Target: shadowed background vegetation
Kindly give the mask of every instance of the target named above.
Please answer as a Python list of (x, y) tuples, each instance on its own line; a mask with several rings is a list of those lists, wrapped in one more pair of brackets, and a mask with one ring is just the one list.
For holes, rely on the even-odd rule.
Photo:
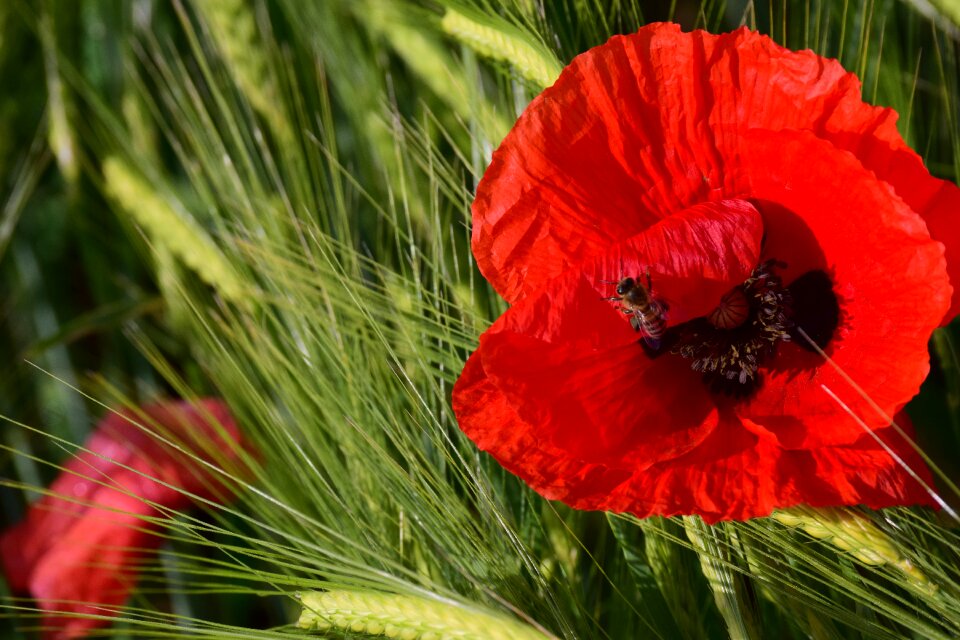
[[(0, 504), (4, 526), (16, 521), (65, 460), (109, 405), (144, 402), (159, 396), (216, 395), (225, 398), (260, 453), (260, 471), (234, 481), (241, 496), (234, 504), (169, 515), (160, 556), (145, 567), (139, 591), (112, 632), (118, 637), (272, 637), (297, 634), (298, 591), (353, 588), (383, 606), (382, 594), (414, 595), (412, 618), (432, 619), (431, 605), (502, 615), (561, 638), (951, 638), (960, 636), (960, 544), (954, 522), (924, 509), (821, 511), (707, 527), (696, 519), (636, 520), (571, 510), (536, 496), (461, 436), (449, 407), (449, 391), (480, 332), (504, 307), (480, 276), (468, 251), (471, 194), (492, 152), (524, 107), (578, 53), (650, 21), (671, 19), (718, 33), (746, 23), (791, 48), (812, 48), (860, 75), (866, 100), (898, 109), (901, 132), (935, 175), (960, 181), (960, 88), (956, 2), (866, 1), (695, 2), (484, 0), (196, 0), (15, 0), (0, 3), (0, 168), (0, 412)], [(960, 378), (955, 327), (934, 334), (932, 374), (909, 408), (920, 442), (948, 479), (960, 476)], [(6, 598), (3, 637), (30, 639), (36, 620), (29, 600)], [(366, 623), (332, 628), (330, 637), (363, 637)]]

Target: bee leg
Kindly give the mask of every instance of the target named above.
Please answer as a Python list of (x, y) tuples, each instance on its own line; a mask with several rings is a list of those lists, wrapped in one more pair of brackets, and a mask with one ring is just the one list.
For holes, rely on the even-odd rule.
[(665, 352), (659, 340), (652, 340), (645, 336), (637, 341), (641, 346), (647, 356), (651, 359), (653, 359), (661, 355)]

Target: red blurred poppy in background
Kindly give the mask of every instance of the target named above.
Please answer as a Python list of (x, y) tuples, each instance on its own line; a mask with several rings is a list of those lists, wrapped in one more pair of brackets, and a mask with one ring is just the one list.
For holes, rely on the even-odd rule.
[[(960, 303), (949, 282), (960, 277), (960, 188), (931, 176), (895, 130), (896, 112), (862, 103), (859, 80), (836, 63), (808, 51), (792, 52), (745, 28), (720, 36), (654, 23), (629, 36), (619, 36), (575, 58), (555, 83), (532, 102), (494, 155), (474, 201), (472, 247), (481, 272), (512, 307), (483, 334), (454, 389), (453, 404), (460, 426), (472, 440), (543, 495), (578, 507), (650, 515), (699, 514), (709, 521), (750, 518), (801, 503), (815, 506), (929, 504), (932, 498), (873, 437), (880, 438), (929, 484), (929, 472), (910, 446), (888, 423), (914, 394), (930, 369), (926, 342), (935, 328), (956, 316)], [(666, 306), (664, 344), (652, 350), (631, 325), (616, 283), (632, 278)], [(805, 333), (878, 405), (879, 413), (806, 341)], [(828, 395), (824, 386), (841, 398), (849, 412)]]
[[(139, 412), (110, 413), (102, 419), (81, 452), (67, 462), (47, 494), (31, 505), (24, 521), (0, 535), (0, 560), (12, 591), (30, 594), (47, 614), (43, 616), (44, 637), (51, 640), (83, 637), (92, 628), (108, 625), (114, 610), (125, 602), (136, 583), (139, 563), (164, 540), (157, 534), (164, 511), (187, 509), (196, 498), (222, 502), (232, 496), (217, 474), (198, 459), (220, 467), (237, 463), (241, 435), (224, 402), (205, 398), (194, 403), (179, 401), (160, 402), (143, 407)], [(104, 616), (100, 619), (68, 616), (61, 613)]]

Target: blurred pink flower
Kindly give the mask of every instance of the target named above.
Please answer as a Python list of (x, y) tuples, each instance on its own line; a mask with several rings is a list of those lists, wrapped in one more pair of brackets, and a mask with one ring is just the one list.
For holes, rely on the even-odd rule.
[[(84, 637), (90, 629), (108, 625), (114, 610), (125, 602), (136, 582), (140, 562), (162, 543), (163, 537), (156, 535), (163, 510), (182, 510), (189, 507), (195, 498), (219, 501), (231, 498), (231, 493), (206, 466), (191, 458), (191, 454), (220, 466), (237, 462), (241, 443), (239, 431), (224, 402), (210, 398), (194, 402), (164, 401), (142, 407), (140, 417), (131, 412), (105, 415), (80, 452), (66, 463), (46, 495), (31, 505), (24, 520), (0, 535), (0, 561), (12, 591), (31, 594), (44, 613), (44, 639), (57, 640)], [(155, 429), (155, 434), (136, 426), (130, 419)], [(70, 616), (61, 614), (97, 615), (103, 619)]]

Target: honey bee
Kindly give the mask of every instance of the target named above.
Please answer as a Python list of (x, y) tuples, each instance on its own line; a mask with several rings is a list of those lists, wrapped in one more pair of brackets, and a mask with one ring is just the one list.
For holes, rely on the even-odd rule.
[(616, 295), (606, 299), (620, 302), (621, 311), (629, 316), (634, 330), (642, 332), (643, 343), (653, 352), (659, 352), (666, 329), (666, 312), (668, 308), (666, 303), (654, 297), (649, 270), (646, 274), (647, 286), (643, 285), (638, 278), (625, 277), (616, 282)]

